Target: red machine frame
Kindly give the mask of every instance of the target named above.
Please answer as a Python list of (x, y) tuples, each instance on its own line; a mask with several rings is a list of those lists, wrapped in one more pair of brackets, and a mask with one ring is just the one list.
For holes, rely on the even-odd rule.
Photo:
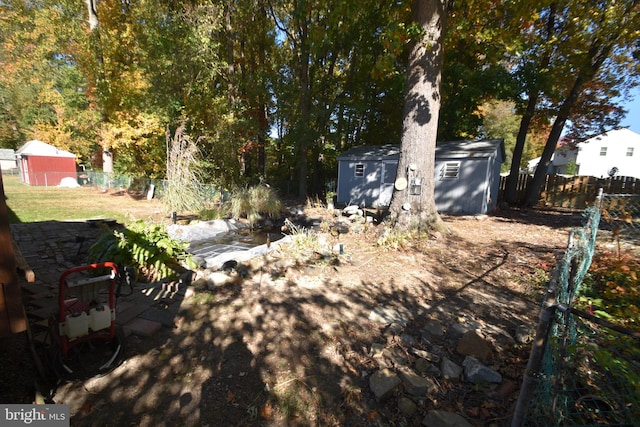
[[(57, 323), (58, 321), (59, 342), (61, 354), (66, 357), (70, 349), (76, 345), (89, 340), (100, 339), (107, 341), (113, 340), (116, 335), (115, 319), (116, 301), (116, 280), (118, 276), (118, 266), (112, 262), (99, 263), (76, 267), (67, 270), (61, 275), (59, 285)], [(69, 300), (66, 298), (71, 288), (85, 288), (89, 288), (89, 293), (95, 293), (100, 288), (108, 288), (108, 307), (110, 318), (109, 325), (96, 331), (88, 329), (86, 334), (70, 337), (66, 329), (68, 318), (76, 316), (87, 316), (91, 310), (93, 301), (84, 301), (77, 298)], [(70, 281), (69, 276), (84, 271), (110, 269), (111, 274)], [(108, 285), (98, 285), (102, 282), (108, 282)]]

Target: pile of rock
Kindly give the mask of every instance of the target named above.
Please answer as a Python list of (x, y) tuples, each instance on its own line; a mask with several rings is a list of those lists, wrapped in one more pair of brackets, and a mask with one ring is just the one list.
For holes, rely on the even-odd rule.
[[(512, 398), (517, 388), (514, 382), (508, 380), (504, 381), (499, 369), (491, 365), (494, 360), (494, 352), (492, 342), (482, 335), (483, 326), (469, 319), (463, 319), (448, 326), (435, 319), (428, 319), (417, 336), (405, 333), (407, 321), (406, 313), (395, 310), (376, 309), (370, 313), (369, 320), (389, 325), (383, 330), (387, 342), (371, 344), (369, 355), (375, 362), (377, 369), (369, 375), (369, 388), (379, 402), (388, 401), (392, 398), (397, 399), (397, 409), (406, 417), (416, 417), (420, 407), (425, 407), (427, 402), (437, 400), (439, 394), (448, 382), (464, 382), (475, 388), (486, 390), (487, 400)], [(466, 427), (472, 425), (465, 417), (457, 413), (438, 410), (427, 411), (422, 421), (423, 425), (434, 427), (447, 426)], [(526, 343), (533, 338), (533, 327), (520, 326), (512, 338), (515, 342)], [(482, 417), (478, 413), (478, 421)]]

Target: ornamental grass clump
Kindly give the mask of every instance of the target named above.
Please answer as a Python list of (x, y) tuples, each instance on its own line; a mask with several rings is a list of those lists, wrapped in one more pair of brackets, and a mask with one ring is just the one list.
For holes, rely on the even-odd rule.
[(228, 203), (229, 212), (230, 216), (237, 219), (242, 218), (246, 218), (249, 222), (251, 228), (260, 220), (266, 217), (277, 219), (280, 218), (281, 208), (282, 204), (276, 193), (272, 188), (261, 185), (250, 187), (239, 187), (234, 190)]

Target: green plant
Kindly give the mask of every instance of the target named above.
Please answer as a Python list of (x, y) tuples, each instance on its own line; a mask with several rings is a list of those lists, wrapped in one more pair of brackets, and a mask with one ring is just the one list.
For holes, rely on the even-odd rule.
[(287, 231), (285, 232), (292, 237), (291, 246), (297, 254), (308, 253), (319, 250), (318, 235), (312, 230), (310, 230), (302, 226), (296, 225), (287, 218), (284, 222), (284, 226)]
[(211, 208), (206, 208), (201, 210), (198, 215), (200, 219), (204, 221), (223, 218), (225, 214), (224, 210), (220, 207), (209, 207)]
[(636, 329), (640, 329), (640, 290), (639, 286), (640, 268), (640, 259), (628, 253), (616, 253), (605, 251), (594, 256), (588, 275), (585, 277), (577, 303), (579, 307), (593, 310), (596, 315), (604, 317), (613, 322)]
[(578, 171), (578, 167), (576, 161), (576, 159), (572, 159), (570, 160), (569, 160), (565, 167), (565, 169), (564, 174), (571, 175), (577, 175)]
[(531, 278), (531, 283), (534, 289), (543, 289), (547, 287), (550, 279), (550, 275), (548, 271), (540, 267), (536, 267)]
[(252, 228), (256, 222), (266, 216), (276, 219), (280, 217), (281, 206), (281, 202), (276, 193), (272, 188), (261, 185), (250, 187), (239, 187), (232, 191), (231, 200), (227, 203), (229, 214), (234, 218), (247, 218)]
[(331, 206), (334, 204), (334, 200), (336, 196), (336, 193), (333, 191), (327, 191), (326, 196), (326, 198), (327, 206)]
[(176, 276), (179, 269), (184, 267), (196, 269), (197, 265), (186, 251), (187, 244), (172, 239), (162, 225), (148, 224), (143, 221), (137, 221), (130, 224), (125, 228), (104, 234), (90, 249), (89, 258), (90, 262), (97, 262), (110, 261), (136, 267), (140, 273), (150, 281), (154, 281)]
[(391, 248), (395, 250), (406, 247), (411, 243), (414, 238), (413, 232), (404, 230), (400, 231), (386, 227), (380, 236), (377, 241), (377, 246), (382, 246), (387, 248)]

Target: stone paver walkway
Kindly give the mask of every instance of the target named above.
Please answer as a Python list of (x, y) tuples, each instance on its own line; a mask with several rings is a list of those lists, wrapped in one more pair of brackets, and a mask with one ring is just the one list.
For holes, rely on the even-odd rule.
[[(67, 269), (88, 264), (89, 249), (104, 232), (111, 232), (116, 225), (113, 221), (90, 220), (63, 222), (52, 221), (10, 225), (13, 237), (23, 257), (35, 274), (35, 281), (31, 283), (23, 281), (23, 300), (35, 339), (44, 339), (47, 333), (47, 325), (51, 315), (59, 312), (57, 299), (60, 277)], [(116, 323), (122, 326), (126, 334), (149, 336), (162, 327), (172, 327), (181, 303), (187, 292), (187, 285), (180, 282), (136, 284), (131, 294), (127, 295), (129, 289), (123, 289), (123, 295), (117, 300)], [(218, 222), (200, 223), (193, 227), (185, 226), (168, 230), (173, 237), (193, 241), (189, 250), (203, 267), (215, 269), (231, 258), (239, 262), (261, 255), (270, 250), (266, 245), (258, 246), (240, 241), (211, 242), (216, 236), (237, 230), (233, 223)]]
[[(23, 280), (23, 300), (28, 318), (32, 326), (32, 332), (36, 340), (43, 340), (46, 335), (48, 320), (51, 315), (58, 312), (57, 300), (60, 277), (67, 269), (88, 264), (88, 250), (102, 233), (108, 232), (113, 223), (101, 221), (84, 221), (62, 222), (51, 221), (35, 223), (11, 224), (11, 230), (15, 241), (23, 257), (35, 274), (35, 282), (29, 283)], [(186, 291), (186, 285), (179, 283), (154, 283), (152, 284), (136, 284), (131, 295), (121, 296), (117, 302), (116, 323), (121, 325), (127, 335), (132, 333), (143, 336), (149, 336), (163, 326), (172, 327), (174, 320)], [(123, 294), (129, 293), (129, 289), (123, 289)]]

